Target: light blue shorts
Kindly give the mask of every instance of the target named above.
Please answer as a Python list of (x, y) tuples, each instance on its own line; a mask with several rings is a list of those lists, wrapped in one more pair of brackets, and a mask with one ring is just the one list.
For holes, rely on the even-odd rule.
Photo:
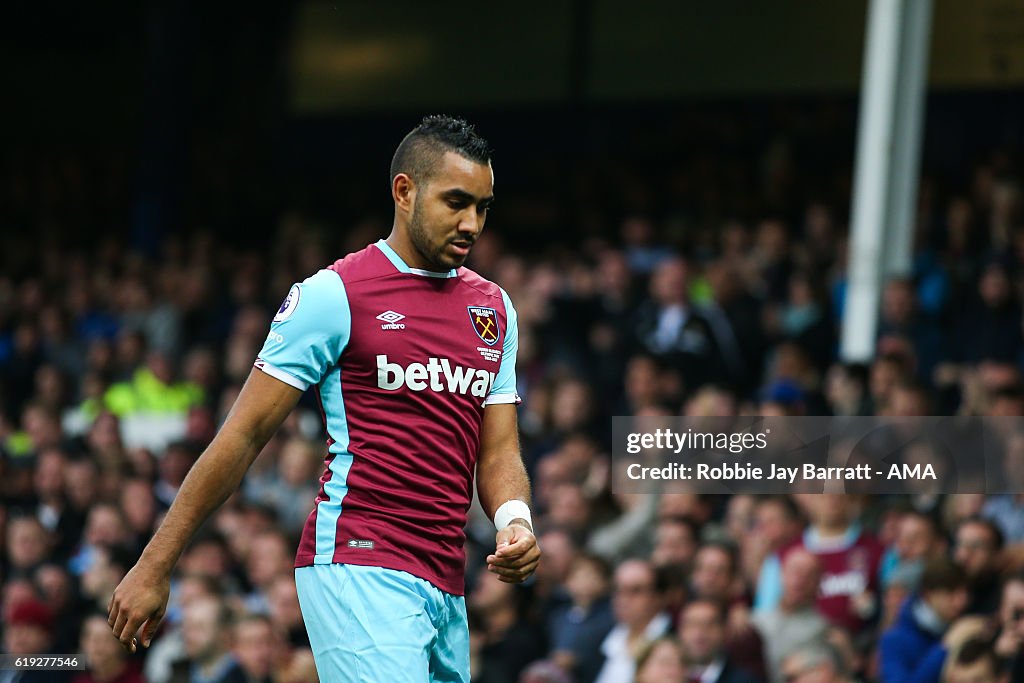
[(465, 598), (442, 591), (426, 581), (403, 571), (347, 564), (320, 564), (295, 569), (297, 593), (320, 679), (324, 683), (372, 683), (397, 682), (424, 683), (469, 683), (469, 637)]

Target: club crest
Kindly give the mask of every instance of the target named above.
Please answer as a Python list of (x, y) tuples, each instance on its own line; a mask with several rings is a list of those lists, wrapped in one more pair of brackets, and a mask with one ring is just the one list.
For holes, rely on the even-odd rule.
[(468, 311), (473, 329), (482, 341), (489, 345), (493, 345), (499, 340), (499, 332), (496, 312), (493, 308), (469, 306)]

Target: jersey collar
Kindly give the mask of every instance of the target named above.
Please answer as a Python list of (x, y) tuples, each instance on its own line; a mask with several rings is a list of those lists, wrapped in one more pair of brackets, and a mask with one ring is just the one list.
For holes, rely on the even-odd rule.
[(456, 268), (446, 272), (438, 272), (409, 267), (395, 251), (387, 244), (385, 240), (381, 239), (374, 243), (391, 262), (399, 272), (412, 274), (425, 277), (442, 278), (449, 278), (458, 277)]

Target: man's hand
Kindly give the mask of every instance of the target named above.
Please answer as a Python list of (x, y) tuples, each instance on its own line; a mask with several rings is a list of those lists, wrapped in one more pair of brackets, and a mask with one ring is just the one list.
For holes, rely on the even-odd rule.
[(943, 638), (943, 643), (948, 650), (955, 650), (961, 647), (968, 641), (977, 638), (991, 636), (992, 624), (988, 618), (979, 616), (967, 616), (960, 618), (950, 626)]
[(524, 520), (516, 519), (496, 534), (496, 552), (487, 557), (488, 571), (497, 574), (503, 583), (520, 583), (527, 579), (536, 569), (541, 556), (541, 552), (535, 536), (528, 523)]
[(161, 572), (148, 571), (140, 561), (127, 574), (114, 591), (108, 609), (108, 623), (124, 648), (133, 653), (137, 650), (136, 632), (142, 627), (141, 639), (142, 645), (148, 648), (165, 613), (169, 596), (169, 577)]

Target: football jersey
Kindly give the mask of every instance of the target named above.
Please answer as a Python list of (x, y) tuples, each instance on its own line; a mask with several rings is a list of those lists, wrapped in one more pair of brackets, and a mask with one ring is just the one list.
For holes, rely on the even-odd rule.
[(855, 611), (852, 602), (857, 596), (869, 592), (874, 595), (875, 605), (879, 604), (881, 597), (878, 573), (884, 549), (874, 537), (854, 524), (842, 538), (827, 542), (822, 540), (812, 527), (807, 529), (802, 538), (780, 552), (783, 561), (788, 552), (795, 548), (803, 548), (814, 554), (819, 560), (822, 572), (816, 602), (817, 609), (828, 621), (855, 634), (866, 626), (867, 620)]
[(465, 267), (439, 273), (411, 268), (382, 240), (340, 260), (291, 288), (278, 312), (255, 365), (264, 372), (299, 389), (316, 388), (328, 436), (328, 452), (314, 507), (304, 526), (296, 557), (296, 567), (329, 562), (376, 566), (409, 572), (456, 596), (464, 593), (464, 527), (470, 503), (485, 405), (519, 402), (514, 368), (518, 337), (516, 313), (505, 291)]

